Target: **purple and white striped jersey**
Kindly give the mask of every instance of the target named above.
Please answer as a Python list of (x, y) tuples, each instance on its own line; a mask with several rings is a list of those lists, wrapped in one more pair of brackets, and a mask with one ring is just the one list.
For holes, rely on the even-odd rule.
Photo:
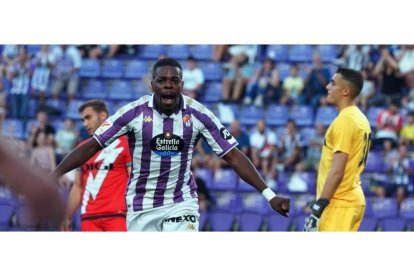
[(141, 211), (163, 206), (168, 206), (189, 199), (197, 197), (196, 190), (196, 185), (190, 169), (194, 149), (198, 140), (203, 136), (211, 147), (219, 157), (223, 156), (238, 144), (236, 140), (224, 127), (214, 114), (198, 102), (182, 94), (181, 107), (178, 112), (169, 116), (161, 113), (155, 108), (153, 96), (147, 95), (123, 107), (103, 123), (93, 136), (104, 147), (110, 145), (114, 140), (123, 135), (127, 135), (132, 159), (132, 170), (126, 194), (126, 200), (128, 211)]

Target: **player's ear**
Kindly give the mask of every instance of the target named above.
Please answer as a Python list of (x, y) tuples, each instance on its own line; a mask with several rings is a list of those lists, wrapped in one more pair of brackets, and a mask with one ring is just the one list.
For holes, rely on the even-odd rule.
[(345, 87), (343, 91), (343, 96), (348, 96), (346, 97), (351, 96), (352, 96), (352, 89), (351, 91), (350, 87)]

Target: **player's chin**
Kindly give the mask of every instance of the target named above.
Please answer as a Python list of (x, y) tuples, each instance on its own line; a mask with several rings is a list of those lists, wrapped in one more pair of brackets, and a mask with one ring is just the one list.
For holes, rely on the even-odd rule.
[(334, 104), (334, 101), (332, 97), (328, 94), (328, 95), (326, 99), (327, 103), (330, 104)]

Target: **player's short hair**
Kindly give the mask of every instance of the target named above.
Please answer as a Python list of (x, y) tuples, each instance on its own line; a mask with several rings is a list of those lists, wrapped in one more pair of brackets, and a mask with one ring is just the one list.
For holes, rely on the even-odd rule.
[(176, 60), (171, 58), (164, 58), (160, 59), (154, 64), (152, 72), (152, 77), (155, 78), (155, 75), (156, 77), (158, 67), (170, 66), (179, 68), (180, 70), (180, 76), (182, 79), (182, 67), (180, 63)]
[(363, 85), (363, 78), (362, 74), (358, 71), (348, 68), (338, 68), (336, 72), (336, 73), (341, 74), (342, 78), (348, 82), (350, 83), (351, 93), (352, 91), (353, 98), (356, 98), (360, 93), (362, 89)]
[(108, 114), (109, 114), (107, 106), (105, 102), (101, 100), (97, 99), (92, 99), (82, 104), (78, 109), (79, 113), (82, 113), (87, 107), (91, 107), (94, 111), (98, 113), (105, 112)]

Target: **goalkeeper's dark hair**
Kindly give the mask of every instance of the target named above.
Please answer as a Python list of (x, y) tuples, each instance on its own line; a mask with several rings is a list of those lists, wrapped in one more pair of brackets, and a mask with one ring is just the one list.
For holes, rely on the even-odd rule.
[(350, 85), (351, 91), (354, 99), (355, 98), (360, 94), (363, 86), (363, 78), (362, 74), (358, 71), (348, 68), (338, 68), (336, 72), (336, 73), (341, 74), (342, 78), (347, 81)]
[(84, 111), (87, 107), (91, 107), (96, 113), (106, 112), (108, 115), (109, 113), (106, 103), (104, 101), (97, 99), (93, 99), (84, 103), (80, 106), (78, 110), (80, 113)]
[(169, 66), (176, 67), (180, 69), (180, 76), (182, 79), (182, 67), (180, 63), (176, 60), (171, 58), (164, 58), (160, 59), (154, 64), (152, 72), (152, 77), (155, 78), (155, 75), (156, 77), (158, 67)]

